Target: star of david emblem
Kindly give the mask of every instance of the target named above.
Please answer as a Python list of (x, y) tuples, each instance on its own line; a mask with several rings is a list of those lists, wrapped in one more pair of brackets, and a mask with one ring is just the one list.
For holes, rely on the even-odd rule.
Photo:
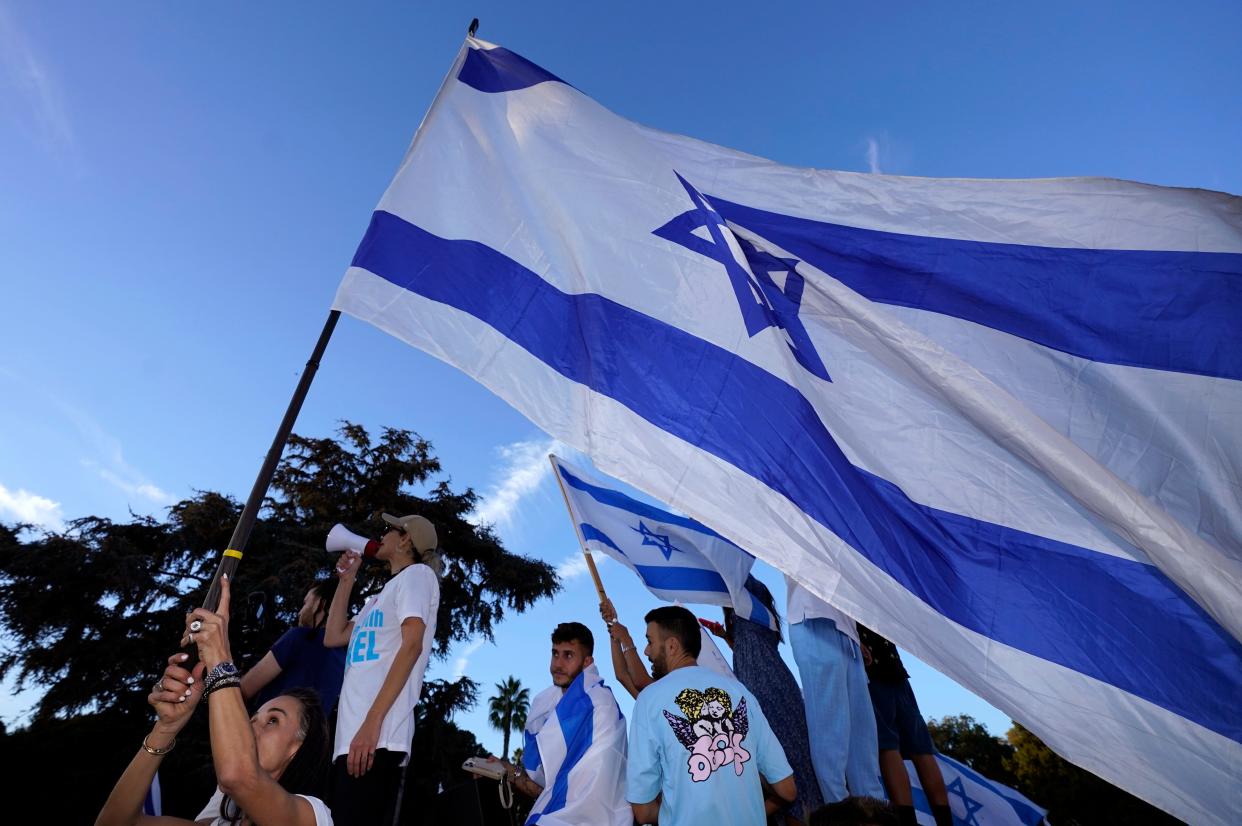
[(961, 818), (955, 817), (955, 821), (969, 826), (980, 826), (979, 822), (975, 817), (975, 813), (982, 809), (984, 805), (968, 797), (962, 779), (959, 777), (947, 785), (948, 794), (956, 796), (962, 801), (966, 812), (965, 817)]
[[(749, 337), (775, 326), (785, 334), (786, 342), (798, 363), (812, 374), (827, 381), (831, 379), (799, 315), (805, 284), (805, 278), (797, 272), (797, 259), (777, 257), (736, 236), (706, 198), (675, 172), (694, 206), (655, 230), (653, 234), (721, 263), (729, 278)], [(705, 229), (708, 238), (696, 233)]]
[(631, 529), (641, 534), (643, 538), (642, 545), (648, 545), (655, 546), (663, 555), (666, 560), (670, 559), (673, 551), (685, 553), (681, 549), (677, 548), (671, 544), (670, 538), (666, 535), (657, 534), (651, 530), (640, 520), (639, 527)]

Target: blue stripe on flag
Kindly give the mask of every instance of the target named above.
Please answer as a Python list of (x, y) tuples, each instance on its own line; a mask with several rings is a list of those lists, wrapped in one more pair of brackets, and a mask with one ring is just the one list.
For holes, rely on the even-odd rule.
[(714, 570), (676, 566), (657, 566), (635, 565), (637, 572), (649, 588), (660, 590), (695, 591), (729, 594), (729, 590), (722, 576)]
[(746, 590), (746, 594), (750, 597), (751, 605), (749, 615), (742, 611), (736, 611), (743, 616), (747, 616), (753, 622), (772, 628), (776, 626), (770, 613), (757, 596), (748, 590)]
[(628, 557), (615, 542), (602, 531), (588, 523), (580, 523), (580, 527), (584, 542), (597, 541), (613, 549), (624, 557)]
[(596, 294), (566, 294), (508, 257), (476, 241), (441, 239), (384, 211), (377, 211), (352, 263), (400, 287), (466, 312), (493, 327), (561, 374), (623, 404), (655, 426), (726, 461), (780, 493), (940, 613), (979, 634), (1117, 686), (1235, 740), (1242, 740), (1242, 720), (1233, 706), (1242, 673), (1242, 646), (1154, 567), (915, 504), (896, 486), (851, 465), (805, 398), (795, 388), (747, 360), (677, 328)]
[(524, 741), (522, 759), (522, 763), (528, 772), (534, 771), (538, 770), (541, 764), (541, 759), (537, 739), (528, 731), (523, 732)]
[(1242, 380), (1242, 254), (1221, 253), (1054, 248), (927, 237), (848, 227), (764, 211), (711, 197), (711, 203), (724, 218), (755, 232), (873, 301), (926, 310), (970, 321), (1092, 361)]
[(554, 716), (561, 729), (566, 748), (566, 753), (554, 780), (545, 776), (545, 780), (552, 783), (552, 793), (543, 810), (527, 819), (527, 826), (537, 824), (542, 815), (555, 812), (565, 807), (567, 800), (569, 775), (581, 760), (593, 742), (593, 720), (594, 706), (585, 688), (584, 674), (579, 674), (567, 689), (557, 705)]
[(675, 514), (641, 502), (630, 497), (619, 491), (594, 485), (579, 478), (564, 467), (558, 464), (558, 468), (564, 481), (572, 487), (587, 494), (601, 504), (659, 522), (686, 528), (724, 541), (740, 551), (751, 555), (710, 528), (693, 519)]
[[(713, 570), (670, 565), (666, 566), (651, 566), (634, 564), (635, 570), (648, 587), (657, 590), (678, 590), (729, 593), (727, 586), (720, 574)], [(624, 557), (629, 557), (615, 542), (603, 532), (589, 523), (580, 523), (584, 541), (597, 541), (613, 549)]]
[(500, 93), (519, 90), (548, 81), (565, 82), (523, 57), (507, 49), (498, 47), (489, 49), (469, 49), (458, 76), (460, 81), (480, 91), (488, 93)]

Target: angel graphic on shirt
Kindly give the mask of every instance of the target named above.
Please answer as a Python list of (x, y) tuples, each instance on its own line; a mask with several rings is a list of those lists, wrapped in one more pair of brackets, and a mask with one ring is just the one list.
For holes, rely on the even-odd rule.
[(745, 763), (751, 759), (751, 754), (742, 745), (748, 731), (746, 700), (742, 697), (735, 710), (728, 692), (716, 687), (710, 687), (701, 692), (691, 688), (682, 689), (674, 701), (686, 717), (680, 717), (665, 710), (663, 713), (678, 740), (690, 753), (686, 768), (695, 782), (705, 781), (715, 771), (727, 764), (732, 764), (736, 775), (742, 775)]

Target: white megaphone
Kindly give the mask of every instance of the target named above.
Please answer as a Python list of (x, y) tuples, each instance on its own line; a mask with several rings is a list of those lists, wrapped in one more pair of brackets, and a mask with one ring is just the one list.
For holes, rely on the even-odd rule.
[(374, 557), (379, 548), (379, 542), (353, 533), (343, 525), (338, 523), (332, 528), (327, 537), (325, 545), (327, 552), (332, 553), (347, 551), (367, 557)]

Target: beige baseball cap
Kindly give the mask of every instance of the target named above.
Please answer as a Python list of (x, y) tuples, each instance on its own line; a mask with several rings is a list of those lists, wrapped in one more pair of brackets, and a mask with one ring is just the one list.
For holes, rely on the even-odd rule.
[(417, 515), (411, 515), (396, 517), (387, 513), (383, 513), (382, 518), (384, 522), (405, 532), (409, 535), (415, 548), (421, 553), (433, 550), (438, 546), (437, 532), (433, 524), (423, 516)]

